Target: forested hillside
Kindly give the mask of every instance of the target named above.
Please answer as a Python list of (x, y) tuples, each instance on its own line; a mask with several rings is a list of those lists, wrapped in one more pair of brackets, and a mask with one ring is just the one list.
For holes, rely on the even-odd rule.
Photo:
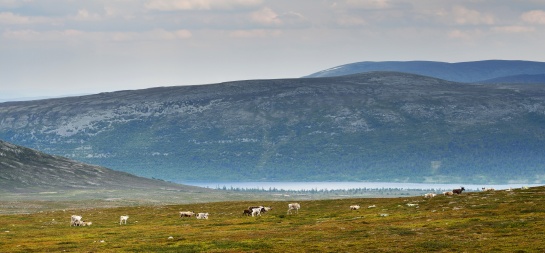
[(485, 183), (522, 182), (545, 182), (545, 85), (480, 85), (456, 83), (418, 75), (390, 72), (373, 72), (340, 77), (241, 81), (208, 85), (168, 87), (97, 94), (88, 96), (0, 104), (0, 139), (78, 160), (140, 175), (174, 181), (360, 181), (465, 182)]

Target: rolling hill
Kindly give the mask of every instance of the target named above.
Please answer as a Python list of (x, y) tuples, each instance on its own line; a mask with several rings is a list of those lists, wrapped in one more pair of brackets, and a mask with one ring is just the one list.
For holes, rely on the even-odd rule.
[(327, 77), (347, 75), (376, 71), (393, 71), (423, 75), (456, 82), (477, 83), (538, 83), (545, 84), (545, 62), (520, 61), (510, 60), (488, 60), (484, 61), (466, 62), (453, 63), (426, 61), (410, 61), (360, 62), (343, 65), (335, 67), (312, 74), (306, 77)]
[(142, 90), (123, 91), (84, 96), (32, 101), (0, 103), (0, 139), (49, 153), (142, 176), (178, 182), (193, 181), (352, 181), (503, 183), (507, 182), (542, 183), (545, 179), (545, 85), (468, 84), (452, 82), (424, 76), (397, 72), (371, 72), (339, 77), (241, 81), (197, 86), (162, 87)]
[(147, 190), (168, 189), (182, 191), (206, 191), (206, 189), (195, 187), (175, 184), (167, 182), (139, 177), (123, 172), (111, 170), (103, 167), (91, 165), (71, 160), (63, 157), (50, 155), (31, 149), (5, 142), (0, 140), (0, 192), (9, 192), (13, 193), (17, 192), (56, 191), (79, 190), (91, 190), (95, 189), (108, 190)]

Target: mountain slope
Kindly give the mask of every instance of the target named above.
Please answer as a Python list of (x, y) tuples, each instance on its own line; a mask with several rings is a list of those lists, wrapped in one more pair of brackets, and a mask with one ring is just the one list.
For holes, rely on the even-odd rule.
[(0, 138), (46, 152), (143, 176), (176, 181), (360, 181), (466, 182), (485, 183), (501, 183), (514, 180), (521, 182), (543, 182), (545, 175), (545, 85), (478, 85), (457, 83), (416, 75), (391, 72), (373, 72), (342, 77), (244, 81), (198, 86), (168, 87), (98, 94), (87, 96), (0, 104)]
[(21, 192), (41, 190), (65, 190), (102, 189), (106, 190), (121, 189), (157, 189), (194, 190), (199, 188), (173, 184), (157, 180), (153, 180), (139, 177), (123, 172), (114, 171), (109, 169), (70, 160), (63, 157), (49, 155), (38, 151), (8, 143), (0, 140), (0, 191), (11, 192)]
[(458, 82), (466, 82), (471, 83), (487, 81), (490, 79), (498, 79), (494, 82), (511, 83), (528, 83), (528, 75), (533, 75), (532, 83), (545, 83), (545, 62), (520, 61), (506, 60), (489, 60), (485, 61), (465, 62), (453, 63), (426, 61), (409, 61), (405, 62), (397, 61), (375, 62), (359, 62), (339, 66), (325, 70), (312, 74), (306, 77), (327, 77), (347, 75), (375, 71), (393, 71), (417, 74)]

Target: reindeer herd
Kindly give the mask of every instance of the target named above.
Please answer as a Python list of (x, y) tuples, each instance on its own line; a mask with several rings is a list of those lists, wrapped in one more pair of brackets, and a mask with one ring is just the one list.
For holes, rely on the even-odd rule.
[[(258, 205), (260, 206), (250, 206), (242, 211), (242, 215), (256, 217), (273, 209), (269, 206)], [(197, 219), (208, 219), (210, 213), (196, 213), (192, 211), (179, 211), (179, 218), (191, 217), (195, 217)], [(70, 226), (88, 226), (92, 225), (92, 222), (84, 221), (80, 215), (72, 215), (71, 217)], [(287, 213), (288, 215), (293, 213), (298, 214), (298, 212), (301, 207), (300, 203), (289, 203)], [(449, 191), (443, 192), (443, 195), (448, 196), (463, 194), (461, 193), (467, 189), (463, 187)], [(119, 225), (127, 224), (127, 221), (129, 218), (128, 214), (120, 216)], [(426, 193), (423, 198), (432, 198), (438, 195), (435, 193)], [(359, 210), (361, 206), (357, 205), (351, 205), (349, 210)], [(486, 188), (484, 187), (480, 190), (485, 191), (495, 191), (495, 188)], [(373, 208), (377, 206), (373, 205), (367, 208)], [(523, 189), (528, 189), (528, 187), (523, 187)], [(407, 206), (411, 206), (409, 203)], [(508, 192), (511, 188), (507, 190)]]
[[(268, 206), (268, 207), (260, 205), (262, 206), (251, 206), (244, 210), (242, 214), (245, 215), (255, 217), (272, 210), (272, 207)], [(190, 217), (194, 217), (197, 219), (208, 219), (210, 213), (196, 213), (192, 211), (179, 211), (179, 218)], [(87, 222), (83, 220), (82, 216), (78, 215), (72, 215), (71, 217), (70, 226), (88, 226), (92, 225), (92, 222)], [(288, 214), (291, 214), (293, 209), (296, 214), (301, 207), (299, 203), (289, 203), (288, 206)], [(119, 225), (126, 224), (129, 218), (128, 214), (120, 216)]]
[(443, 192), (443, 195), (447, 196), (451, 196), (455, 194), (461, 194), (464, 190), (465, 192), (465, 188), (464, 187), (460, 187), (462, 188), (454, 189), (451, 191), (449, 191)]

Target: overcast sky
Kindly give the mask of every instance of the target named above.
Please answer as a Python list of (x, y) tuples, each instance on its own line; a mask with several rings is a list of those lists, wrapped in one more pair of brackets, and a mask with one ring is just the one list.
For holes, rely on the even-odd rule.
[(545, 0), (401, 0), (397, 1), (381, 0), (0, 0), (0, 99), (20, 97), (58, 96), (163, 86), (203, 84), (237, 80), (299, 77), (335, 66), (359, 61), (422, 60), (457, 62), (493, 59), (509, 59), (545, 61)]

